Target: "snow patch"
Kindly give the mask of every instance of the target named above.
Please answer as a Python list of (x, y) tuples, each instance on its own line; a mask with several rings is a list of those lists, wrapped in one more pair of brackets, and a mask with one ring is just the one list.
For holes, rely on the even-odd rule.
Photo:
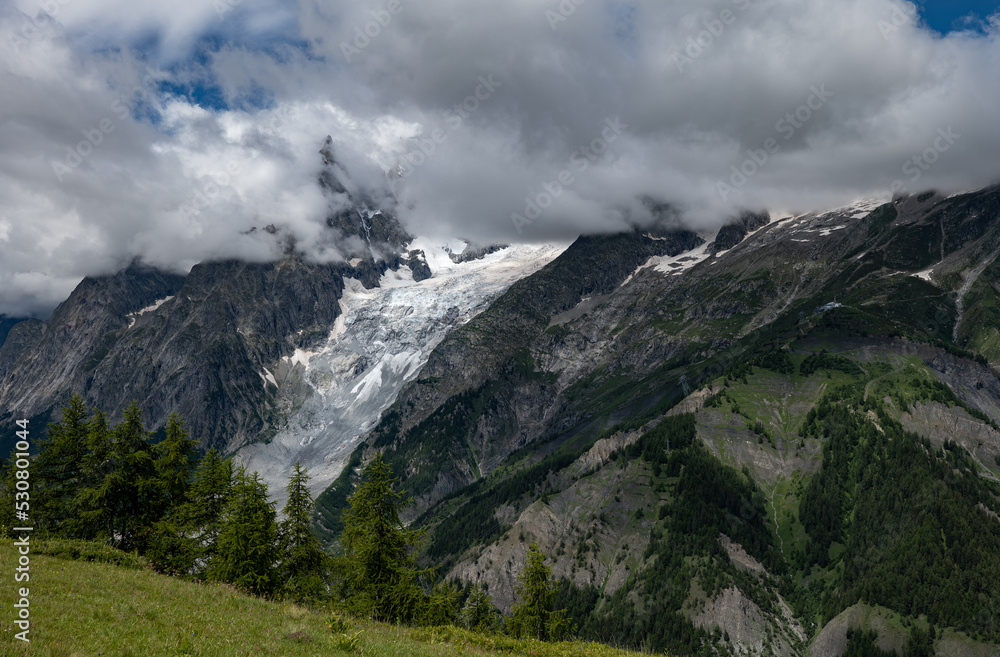
[(127, 316), (130, 320), (129, 329), (133, 327), (138, 317), (149, 312), (152, 312), (158, 309), (165, 303), (173, 299), (173, 294), (157, 301), (151, 305), (133, 313), (128, 314)]
[(675, 256), (657, 256), (651, 257), (643, 267), (653, 267), (655, 271), (666, 274), (671, 275), (679, 274), (708, 259), (711, 255), (708, 250), (710, 242), (706, 240), (703, 244), (694, 249)]

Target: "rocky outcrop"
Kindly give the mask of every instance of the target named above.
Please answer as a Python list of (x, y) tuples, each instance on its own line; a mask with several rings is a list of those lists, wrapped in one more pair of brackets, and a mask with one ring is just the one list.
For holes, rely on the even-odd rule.
[(18, 359), (40, 341), (44, 333), (45, 323), (37, 319), (28, 319), (14, 324), (7, 333), (0, 349), (0, 380), (4, 377)]

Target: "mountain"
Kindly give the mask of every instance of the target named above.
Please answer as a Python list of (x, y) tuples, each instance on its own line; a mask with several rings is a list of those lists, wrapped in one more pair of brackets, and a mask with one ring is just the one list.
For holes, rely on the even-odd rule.
[(337, 258), (304, 254), (280, 225), (246, 229), (275, 247), (274, 262), (206, 261), (185, 273), (162, 271), (137, 261), (112, 274), (86, 278), (48, 320), (4, 321), (0, 357), (1, 448), (9, 452), (14, 418), (29, 417), (36, 434), (70, 394), (79, 393), (115, 421), (134, 399), (155, 430), (179, 411), (203, 448), (217, 447), (262, 474), (279, 501), (290, 467), (299, 460), (310, 470), (317, 503), (316, 530), (331, 543), (361, 467), (376, 452), (383, 452), (414, 502), (405, 520), (427, 531), (421, 559), (449, 580), (486, 583), (495, 605), (510, 609), (517, 572), (531, 542), (539, 542), (559, 580), (558, 603), (568, 609), (583, 638), (683, 655), (856, 655), (887, 649), (901, 654), (1000, 655), (1000, 452), (1000, 187), (945, 197), (933, 192), (794, 216), (744, 212), (708, 236), (684, 229), (668, 204), (643, 199), (655, 220), (620, 233), (582, 236), (569, 245), (481, 245), (411, 236), (397, 220), (392, 195), (355, 185), (327, 140), (318, 153), (324, 166), (318, 182), (329, 200), (325, 241)]
[(862, 655), (875, 646), (918, 654), (1000, 654), (1000, 594), (992, 582), (1000, 581), (1000, 387), (996, 374), (997, 291), (1000, 287), (1000, 188), (946, 197), (931, 193), (768, 221), (749, 213), (705, 241), (681, 231), (582, 237), (548, 265), (514, 285), (485, 311), (447, 336), (351, 457), (350, 466), (319, 499), (318, 527), (332, 538), (360, 465), (376, 451), (383, 451), (416, 503), (409, 518), (429, 531), (424, 557), (450, 579), (486, 583), (495, 603), (509, 609), (517, 571), (530, 543), (538, 541), (561, 581), (560, 597), (587, 638), (684, 654)]
[[(393, 400), (399, 387), (414, 376), (445, 332), (469, 320), (515, 280), (536, 270), (560, 252), (560, 247), (524, 247), (484, 248), (457, 263), (451, 258), (465, 253), (465, 242), (438, 244), (409, 236), (392, 213), (392, 197), (358, 187), (335, 158), (329, 137), (319, 153), (324, 165), (319, 181), (328, 198), (327, 240), (342, 257), (318, 261), (299, 251), (279, 225), (248, 229), (272, 241), (281, 256), (273, 262), (211, 261), (200, 263), (185, 274), (164, 272), (135, 261), (117, 273), (84, 279), (47, 321), (31, 320), (14, 323), (0, 349), (0, 405), (4, 455), (12, 445), (15, 418), (30, 418), (40, 432), (54, 411), (76, 392), (116, 421), (133, 400), (154, 428), (162, 428), (171, 412), (180, 413), (203, 448), (216, 447), (228, 455), (247, 447), (245, 459), (259, 466), (279, 499), (292, 464), (297, 460), (314, 470), (313, 485), (319, 493), (338, 473), (342, 462), (328, 458), (339, 451), (348, 455), (362, 433)], [(355, 381), (365, 381), (354, 393)]]

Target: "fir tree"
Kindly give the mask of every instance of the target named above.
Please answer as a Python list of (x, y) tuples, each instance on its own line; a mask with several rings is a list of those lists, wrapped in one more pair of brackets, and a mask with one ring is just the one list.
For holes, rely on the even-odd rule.
[(217, 539), (222, 526), (224, 513), (229, 503), (233, 485), (234, 472), (232, 462), (227, 459), (223, 459), (217, 450), (213, 448), (205, 456), (200, 463), (191, 486), (187, 493), (188, 503), (184, 505), (181, 515), (184, 525), (189, 528), (197, 540), (199, 551), (203, 557), (210, 558), (214, 552)]
[(278, 583), (276, 570), (278, 529), (273, 502), (269, 501), (267, 487), (256, 473), (249, 473), (242, 466), (236, 473), (224, 516), (224, 520), (215, 547), (215, 554), (208, 566), (207, 576), (211, 580), (227, 582), (254, 594), (268, 596), (275, 592)]
[(283, 558), (280, 568), (281, 577), (284, 582), (284, 594), (296, 601), (302, 602), (319, 599), (325, 586), (324, 579), (328, 557), (322, 550), (319, 541), (312, 532), (312, 517), (314, 502), (307, 486), (309, 476), (298, 461), (287, 487), (288, 498), (284, 510), (285, 517), (280, 526), (281, 542)]
[(348, 498), (349, 506), (344, 513), (344, 528), (341, 538), (342, 595), (357, 612), (384, 621), (408, 621), (414, 618), (424, 601), (424, 596), (417, 583), (417, 578), (430, 572), (417, 570), (414, 553), (423, 535), (423, 531), (405, 529), (398, 515), (411, 499), (394, 489), (396, 480), (380, 452), (363, 471), (359, 488)]
[(430, 626), (438, 626), (453, 625), (458, 621), (459, 615), (458, 601), (460, 590), (450, 583), (446, 582), (440, 582), (434, 586), (421, 611), (420, 618), (422, 624)]

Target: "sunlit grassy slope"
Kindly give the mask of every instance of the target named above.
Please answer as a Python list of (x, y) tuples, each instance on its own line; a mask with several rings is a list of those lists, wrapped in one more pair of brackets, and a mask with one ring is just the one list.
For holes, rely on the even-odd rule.
[(0, 589), (2, 632), (0, 656), (29, 654), (35, 656), (122, 656), (147, 657), (163, 655), (232, 656), (443, 657), (513, 654), (540, 657), (625, 657), (631, 653), (596, 644), (570, 643), (549, 644), (480, 635), (453, 628), (404, 628), (368, 622), (348, 622), (346, 627), (331, 627), (331, 613), (246, 596), (225, 585), (191, 583), (146, 571), (45, 556), (33, 556), (30, 585), (32, 620), (30, 649), (14, 638), (12, 629), (14, 594), (12, 551), (9, 543), (3, 547), (0, 572), (10, 579)]

